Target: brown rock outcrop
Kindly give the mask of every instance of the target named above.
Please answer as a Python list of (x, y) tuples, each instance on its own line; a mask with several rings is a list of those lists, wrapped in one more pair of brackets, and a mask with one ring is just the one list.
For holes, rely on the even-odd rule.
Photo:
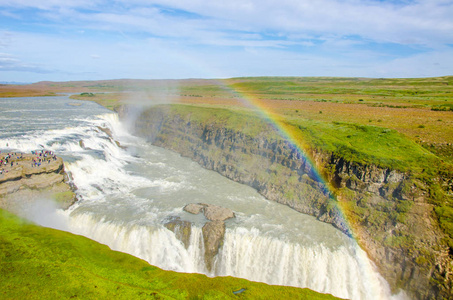
[(208, 270), (211, 271), (213, 266), (213, 259), (217, 254), (221, 245), (223, 244), (223, 240), (225, 233), (225, 223), (222, 221), (210, 221), (205, 224), (202, 229), (205, 251), (205, 263)]
[(203, 203), (192, 203), (185, 206), (184, 210), (189, 213), (196, 214), (203, 212), (205, 218), (209, 220), (202, 228), (203, 238), (205, 250), (205, 257), (204, 257), (206, 268), (210, 271), (212, 270), (214, 257), (216, 256), (223, 242), (225, 231), (225, 225), (224, 221), (230, 218), (234, 218), (235, 216), (233, 211), (227, 208)]
[[(0, 207), (17, 214), (25, 207), (34, 201), (44, 198), (51, 198), (56, 200), (58, 206), (65, 209), (72, 205), (77, 200), (73, 192), (73, 188), (68, 183), (68, 176), (64, 170), (64, 164), (62, 158), (50, 155), (47, 157), (37, 155), (18, 153), (9, 157), (9, 163), (1, 167), (2, 173), (0, 176)], [(33, 160), (39, 161), (41, 159), (40, 163), (35, 164)]]
[(178, 238), (184, 245), (186, 249), (189, 247), (191, 234), (191, 229), (192, 223), (188, 221), (184, 221), (179, 217), (171, 217), (169, 221), (164, 224), (165, 227), (175, 233), (176, 238)]
[(202, 204), (198, 204), (192, 203), (187, 205), (182, 209), (185, 209), (183, 210), (192, 214), (198, 214), (203, 211), (204, 207), (204, 205)]
[(196, 203), (187, 204), (184, 208), (185, 211), (193, 214), (197, 214), (201, 212), (203, 212), (205, 217), (209, 220), (212, 221), (224, 221), (230, 218), (234, 218), (235, 216), (233, 211), (227, 208), (219, 206), (208, 204), (200, 203), (194, 204)]
[(204, 212), (205, 217), (209, 220), (214, 221), (224, 221), (228, 219), (233, 218), (235, 217), (234, 213), (230, 209), (218, 206), (213, 205), (209, 205), (205, 207)]

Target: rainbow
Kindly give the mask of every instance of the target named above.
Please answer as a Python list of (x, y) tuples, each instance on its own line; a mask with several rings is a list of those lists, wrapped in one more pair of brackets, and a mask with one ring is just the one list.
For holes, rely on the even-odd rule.
[[(289, 143), (307, 163), (311, 165), (315, 178), (324, 185), (325, 191), (333, 200), (340, 215), (338, 216), (348, 229), (350, 238), (352, 236), (351, 243), (357, 243), (360, 247), (360, 241), (358, 238), (346, 216), (345, 211), (342, 207), (341, 202), (335, 197), (332, 189), (325, 178), (321, 175), (313, 162), (313, 159), (308, 155), (303, 141), (298, 138), (294, 128), (286, 123), (281, 117), (270, 109), (264, 106), (262, 102), (255, 96), (245, 91), (240, 90), (229, 83), (227, 79), (217, 79), (217, 84), (233, 95), (238, 97), (248, 107), (256, 110), (261, 117), (277, 130), (281, 137)], [(193, 70), (197, 74), (201, 73), (205, 75), (200, 77), (209, 78), (226, 78), (221, 70), (216, 70), (211, 66), (207, 64), (202, 59), (182, 53), (176, 53), (175, 59), (179, 61), (181, 65)], [(372, 273), (374, 270), (368, 270), (365, 261), (367, 259), (360, 255), (358, 258), (361, 268), (364, 268), (364, 274)]]
[[(226, 91), (239, 98), (242, 102), (246, 106), (257, 111), (260, 116), (272, 126), (273, 126), (283, 139), (289, 142), (292, 148), (296, 150), (299, 155), (311, 166), (312, 174), (316, 180), (324, 186), (323, 192), (331, 198), (339, 212), (341, 220), (348, 230), (348, 235), (358, 241), (351, 225), (346, 216), (345, 212), (337, 198), (334, 194), (332, 188), (326, 179), (319, 172), (313, 160), (304, 149), (307, 149), (303, 141), (297, 138), (294, 127), (288, 124), (277, 114), (270, 109), (264, 106), (262, 102), (257, 97), (252, 94), (233, 86), (228, 79), (215, 79), (214, 81)], [(220, 70), (217, 70), (207, 64), (202, 60), (184, 53), (177, 52), (174, 56), (182, 65), (187, 67), (197, 73), (202, 73), (208, 75), (204, 78), (225, 78)]]
[[(219, 84), (236, 96), (248, 107), (256, 110), (261, 117), (273, 127), (274, 127), (282, 138), (289, 143), (292, 148), (296, 150), (302, 159), (311, 166), (312, 173), (317, 181), (321, 183), (324, 187), (323, 193), (331, 199), (337, 209), (340, 223), (346, 227), (341, 230), (351, 238), (351, 245), (355, 245), (365, 250), (365, 255), (357, 255), (357, 261), (365, 277), (361, 280), (367, 280), (366, 274), (371, 274), (375, 272), (380, 272), (371, 264), (367, 263), (369, 260), (365, 245), (361, 245), (359, 236), (352, 226), (348, 219), (342, 204), (332, 191), (332, 188), (326, 179), (319, 172), (312, 158), (308, 155), (308, 151), (303, 149), (307, 149), (304, 141), (300, 139), (300, 135), (296, 135), (296, 128), (292, 125), (288, 124), (281, 116), (267, 107), (254, 95), (233, 87), (227, 80), (218, 80)], [(370, 286), (371, 291), (376, 287)]]
[(320, 173), (314, 162), (313, 158), (308, 155), (307, 148), (303, 140), (301, 140), (299, 135), (296, 134), (296, 130), (294, 126), (289, 124), (279, 115), (263, 104), (263, 102), (254, 95), (245, 91), (232, 86), (227, 79), (223, 80), (216, 80), (217, 84), (221, 85), (224, 89), (233, 95), (238, 97), (241, 102), (247, 107), (256, 110), (260, 117), (273, 127), (283, 139), (289, 143), (290, 147), (296, 151), (304, 162), (309, 164), (311, 168), (311, 174), (317, 182), (321, 183), (323, 187), (322, 193), (334, 201), (333, 202), (341, 215), (338, 216), (340, 220), (347, 228), (346, 233), (357, 241), (356, 237), (350, 223), (347, 218), (345, 212), (332, 191), (332, 188), (326, 179)]

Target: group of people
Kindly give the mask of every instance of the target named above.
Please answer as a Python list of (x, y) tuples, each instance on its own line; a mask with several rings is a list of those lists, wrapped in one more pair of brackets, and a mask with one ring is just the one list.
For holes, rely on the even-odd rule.
[(31, 163), (31, 167), (40, 167), (42, 163), (46, 162), (49, 163), (53, 160), (53, 161), (57, 161), (57, 157), (52, 151), (42, 150), (37, 151), (31, 151), (32, 156), (24, 157), (24, 154), (18, 152), (4, 153), (3, 156), (0, 150), (0, 175), (4, 174), (9, 172), (8, 168), (10, 165), (11, 169), (14, 165), (18, 165), (20, 160), (26, 159), (30, 158), (32, 162)]
[(51, 160), (57, 160), (57, 156), (51, 151), (46, 151), (42, 150), (40, 151), (32, 151), (32, 154), (37, 156), (34, 159), (33, 157), (33, 161), (31, 165), (33, 167), (39, 167), (43, 163), (46, 161), (50, 164)]
[[(23, 158), (23, 154), (22, 153), (12, 152), (11, 153), (7, 153), (2, 157), (0, 157), (0, 166), (3, 168), (0, 170), (0, 174), (6, 173), (9, 171), (4, 168), (10, 165), (12, 168), (14, 165), (14, 161), (12, 161), (16, 158), (17, 160)], [(18, 164), (16, 161), (16, 165)], [(1, 155), (1, 150), (0, 153)]]

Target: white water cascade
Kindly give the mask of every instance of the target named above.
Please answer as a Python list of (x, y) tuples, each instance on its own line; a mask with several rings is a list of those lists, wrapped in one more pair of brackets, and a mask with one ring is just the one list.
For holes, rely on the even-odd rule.
[[(318, 221), (312, 217), (298, 213), (288, 207), (266, 200), (251, 188), (233, 182), (214, 172), (203, 169), (193, 162), (174, 153), (150, 145), (141, 139), (130, 135), (119, 121), (118, 116), (88, 102), (81, 102), (80, 107), (62, 107), (62, 126), (46, 130), (46, 125), (33, 130), (29, 129), (2, 137), (0, 148), (17, 149), (24, 152), (43, 148), (51, 150), (64, 157), (66, 170), (70, 172), (77, 188), (78, 202), (66, 211), (58, 210), (43, 217), (30, 217), (44, 226), (52, 226), (52, 219), (58, 219), (59, 228), (88, 237), (119, 251), (127, 252), (163, 269), (185, 272), (205, 273), (209, 276), (233, 276), (273, 284), (302, 287), (348, 299), (380, 299), (403, 298), (404, 295), (392, 296), (387, 284), (357, 243), (329, 225)], [(226, 221), (226, 232), (223, 244), (214, 260), (214, 269), (210, 273), (205, 268), (202, 229), (205, 220), (202, 215), (192, 215), (182, 210), (185, 204), (202, 202), (227, 207), (235, 211), (236, 218)], [(172, 232), (164, 227), (165, 220), (175, 216), (193, 223), (188, 248)], [(69, 118), (66, 110), (81, 109), (87, 110), (86, 115), (75, 114)], [(8, 119), (0, 114), (2, 121)]]
[(189, 247), (185, 248), (182, 242), (178, 240), (172, 232), (163, 227), (152, 227), (136, 225), (116, 225), (104, 220), (96, 220), (87, 213), (70, 218), (70, 228), (72, 232), (86, 236), (105, 244), (116, 250), (132, 254), (164, 269), (185, 272), (205, 273), (210, 276), (233, 276), (270, 284), (305, 287), (324, 293), (329, 293), (339, 297), (351, 299), (387, 299), (391, 297), (386, 283), (376, 271), (362, 250), (352, 242), (349, 246), (343, 246), (334, 250), (322, 245), (305, 246), (266, 236), (256, 229), (237, 228), (227, 230), (222, 248), (216, 258), (213, 271), (209, 272), (205, 269), (203, 242), (201, 228), (193, 226)]

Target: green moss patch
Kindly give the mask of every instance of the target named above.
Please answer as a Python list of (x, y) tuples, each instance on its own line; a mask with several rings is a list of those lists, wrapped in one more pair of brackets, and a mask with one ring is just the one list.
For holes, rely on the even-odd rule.
[(183, 119), (188, 122), (195, 122), (207, 126), (215, 126), (242, 132), (244, 134), (253, 137), (257, 136), (259, 134), (266, 133), (266, 138), (276, 139), (280, 137), (275, 131), (270, 123), (259, 117), (256, 112), (238, 109), (230, 109), (206, 107), (190, 105), (171, 105), (172, 114), (178, 114)]
[(347, 161), (356, 162), (362, 164), (372, 164), (384, 168), (388, 168), (405, 172), (408, 171), (419, 173), (424, 169), (431, 167), (432, 164), (440, 161), (434, 155), (413, 141), (394, 130), (373, 126), (361, 125), (348, 123), (332, 122), (324, 122), (302, 119), (287, 120), (288, 125), (298, 126), (297, 134), (299, 139), (304, 141), (316, 149), (333, 153), (338, 156), (343, 158)]

